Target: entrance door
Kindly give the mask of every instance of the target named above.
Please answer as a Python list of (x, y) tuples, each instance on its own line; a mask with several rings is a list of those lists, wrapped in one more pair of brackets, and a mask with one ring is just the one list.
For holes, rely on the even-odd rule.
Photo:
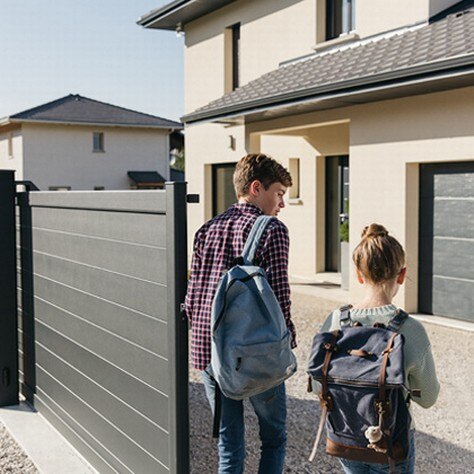
[(326, 157), (326, 193), (325, 216), (325, 265), (326, 271), (340, 272), (341, 267), (340, 242), (340, 224), (348, 218), (349, 180), (349, 169), (348, 156), (339, 156), (335, 157)]
[(419, 308), (421, 312), (474, 321), (474, 314), (471, 310), (474, 306), (474, 162), (421, 165), (420, 170), (419, 277)]
[(214, 215), (220, 214), (237, 201), (233, 184), (233, 175), (235, 168), (235, 163), (227, 163), (223, 164), (219, 164), (213, 165), (212, 170), (213, 214)]

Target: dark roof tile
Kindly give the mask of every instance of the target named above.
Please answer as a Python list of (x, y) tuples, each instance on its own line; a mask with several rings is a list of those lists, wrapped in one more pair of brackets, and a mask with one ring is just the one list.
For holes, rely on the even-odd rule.
[(184, 117), (184, 121), (207, 119), (223, 114), (230, 108), (235, 112), (251, 107), (254, 101), (269, 100), (278, 100), (279, 96), (295, 93), (315, 93), (319, 87), (330, 87), (344, 81), (366, 78), (368, 84), (374, 74), (397, 72), (403, 78), (404, 69), (428, 64), (435, 61), (449, 60), (461, 55), (474, 55), (474, 8), (472, 6), (461, 13), (453, 14), (431, 23), (402, 30), (399, 32), (377, 37), (370, 41), (362, 40), (352, 45), (344, 46), (336, 50), (321, 53), (285, 64), (212, 102)]
[(23, 120), (45, 122), (57, 122), (85, 124), (89, 123), (109, 125), (126, 125), (144, 127), (173, 128), (182, 128), (182, 124), (159, 117), (94, 100), (78, 95), (70, 95), (28, 110), (10, 116), (10, 119), (17, 120)]

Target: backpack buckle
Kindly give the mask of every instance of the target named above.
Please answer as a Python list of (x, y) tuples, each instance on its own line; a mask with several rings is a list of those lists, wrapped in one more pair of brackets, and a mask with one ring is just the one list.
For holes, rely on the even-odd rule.
[(323, 348), (327, 351), (334, 352), (338, 352), (339, 349), (337, 345), (333, 343), (327, 342), (323, 344)]
[(332, 411), (333, 407), (333, 401), (332, 397), (328, 394), (324, 395), (321, 393), (318, 394), (320, 405), (322, 408), (326, 408), (328, 411)]

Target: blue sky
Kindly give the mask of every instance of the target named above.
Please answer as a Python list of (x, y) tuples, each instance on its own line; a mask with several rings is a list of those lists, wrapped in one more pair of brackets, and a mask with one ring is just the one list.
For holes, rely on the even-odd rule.
[(0, 0), (0, 117), (4, 117), (72, 93), (76, 93), (98, 100), (175, 120), (183, 114), (183, 38), (178, 38), (175, 33), (156, 30), (147, 30), (136, 24), (137, 18), (171, 0)]

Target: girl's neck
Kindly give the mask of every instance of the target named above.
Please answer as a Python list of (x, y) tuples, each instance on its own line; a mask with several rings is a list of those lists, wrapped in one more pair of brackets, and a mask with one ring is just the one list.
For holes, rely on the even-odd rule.
[(382, 287), (376, 286), (367, 287), (366, 294), (364, 299), (354, 306), (354, 308), (363, 309), (378, 307), (384, 306), (392, 304), (392, 300), (393, 296), (391, 291), (387, 291), (387, 289)]

